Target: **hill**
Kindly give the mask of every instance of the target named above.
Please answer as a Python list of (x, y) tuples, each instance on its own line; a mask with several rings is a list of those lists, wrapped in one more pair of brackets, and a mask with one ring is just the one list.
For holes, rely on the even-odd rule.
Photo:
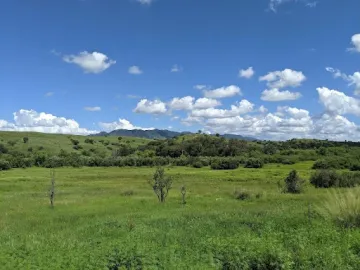
[[(119, 130), (115, 130), (108, 133), (106, 132), (102, 132), (98, 134), (94, 135), (95, 136), (124, 136), (141, 138), (154, 139), (168, 139), (187, 134), (193, 134), (195, 133), (187, 132), (177, 132), (173, 131), (156, 129), (152, 130), (139, 130), (137, 129), (133, 130), (117, 129)], [(225, 135), (220, 135), (221, 137), (244, 140), (251, 141), (258, 140), (255, 138), (232, 134), (223, 134)]]
[[(134, 147), (148, 143), (150, 141), (144, 138), (124, 137), (119, 141), (118, 137), (112, 136), (107, 137), (101, 136), (95, 136), (90, 138), (87, 136), (70, 135), (56, 134), (49, 134), (33, 132), (10, 132), (0, 131), (0, 143), (10, 150), (24, 153), (41, 151), (53, 155), (57, 155), (62, 150), (69, 152), (79, 152), (86, 151), (108, 156), (110, 156), (113, 150), (121, 144), (125, 144)], [(74, 149), (74, 144), (72, 140), (78, 141), (79, 149)], [(24, 138), (27, 137), (28, 141), (24, 144)]]

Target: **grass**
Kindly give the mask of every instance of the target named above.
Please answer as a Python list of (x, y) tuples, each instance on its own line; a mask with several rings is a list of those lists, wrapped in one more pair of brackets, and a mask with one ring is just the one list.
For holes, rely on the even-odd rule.
[[(78, 152), (80, 153), (84, 150), (94, 149), (99, 152), (103, 152), (109, 156), (113, 152), (108, 147), (115, 149), (118, 147), (111, 144), (114, 143), (119, 143), (117, 136), (100, 137), (94, 136), (94, 137), (70, 135), (50, 134), (31, 132), (12, 132), (0, 131), (0, 143), (4, 144), (7, 148), (25, 153), (27, 153), (29, 148), (33, 148), (33, 151), (38, 151), (39, 147), (43, 147), (45, 152), (54, 155), (59, 154), (61, 149), (62, 149), (68, 152)], [(120, 143), (129, 144), (134, 147), (145, 144), (151, 140), (131, 137), (123, 137)], [(74, 150), (72, 145), (71, 138), (79, 141), (83, 149), (79, 150)], [(85, 139), (92, 139), (96, 142), (93, 144), (85, 143)], [(26, 143), (22, 142), (24, 137), (28, 137), (30, 140)], [(108, 141), (109, 145), (104, 145), (100, 140)], [(9, 145), (9, 142), (15, 142), (15, 145)]]
[[(147, 182), (154, 172), (154, 168), (61, 168), (56, 170), (56, 192), (54, 209), (50, 208), (47, 193), (50, 186), (50, 171), (42, 168), (18, 169), (0, 172), (0, 269), (234, 269), (357, 269), (360, 262), (360, 231), (356, 229), (345, 230), (336, 226), (332, 221), (324, 218), (308, 205), (319, 205), (329, 196), (326, 190), (308, 187), (306, 193), (293, 195), (280, 193), (277, 186), (277, 181), (285, 179), (291, 169), (296, 169), (302, 178), (309, 179), (312, 163), (300, 163), (295, 165), (267, 165), (262, 169), (239, 169), (232, 171), (214, 171), (206, 167), (199, 169), (184, 167), (166, 168), (166, 173), (174, 178), (173, 187), (165, 204), (159, 204), (155, 195)], [(251, 194), (263, 194), (246, 200), (238, 200), (233, 197), (236, 190), (245, 190)], [(180, 189), (185, 183), (187, 190), (187, 204), (182, 206)]]

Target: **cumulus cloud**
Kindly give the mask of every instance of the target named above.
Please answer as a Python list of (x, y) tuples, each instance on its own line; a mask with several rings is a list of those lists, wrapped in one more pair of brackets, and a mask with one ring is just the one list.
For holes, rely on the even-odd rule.
[(84, 107), (84, 110), (93, 112), (100, 111), (101, 111), (101, 107), (97, 106), (93, 107)]
[(246, 79), (250, 79), (255, 73), (255, 70), (254, 72), (253, 67), (250, 67), (246, 69), (241, 69), (239, 72), (239, 77), (246, 78)]
[(134, 108), (134, 112), (138, 113), (155, 114), (165, 114), (167, 111), (166, 104), (159, 100), (156, 100), (152, 101), (147, 99), (143, 99), (139, 101), (135, 109)]
[(192, 117), (199, 118), (224, 118), (244, 114), (251, 112), (254, 108), (254, 104), (253, 104), (248, 101), (244, 99), (237, 104), (236, 105), (232, 105), (230, 110), (224, 109), (206, 108), (208, 109), (196, 109), (192, 111), (191, 112), (190, 116)]
[(258, 110), (260, 113), (265, 113), (269, 110), (267, 108), (262, 105), (261, 105)]
[(143, 71), (139, 68), (141, 67), (135, 66), (131, 66), (130, 68), (129, 66), (128, 73), (134, 75), (139, 75), (143, 73)]
[(200, 98), (196, 100), (194, 105), (193, 108), (196, 109), (205, 109), (220, 106), (221, 104), (221, 102), (215, 99), (209, 98)]
[(86, 135), (91, 134), (99, 132), (94, 130), (89, 130), (85, 128), (80, 128), (79, 124), (75, 120), (62, 117), (58, 117), (44, 112), (39, 113), (34, 110), (28, 110), (22, 109), (12, 114), (14, 117), (14, 122), (9, 122), (4, 120), (0, 120), (0, 130), (7, 131), (28, 131), (48, 133), (71, 134)]
[(232, 85), (224, 87), (223, 87), (211, 90), (204, 90), (203, 92), (205, 97), (210, 98), (225, 98), (232, 97), (236, 95), (240, 95), (242, 94), (241, 90), (238, 86)]
[(325, 87), (316, 88), (319, 95), (319, 100), (321, 104), (325, 107), (326, 112), (336, 115), (340, 115), (351, 114), (358, 116), (360, 116), (360, 100), (354, 98), (346, 95), (342, 92), (335, 90), (331, 90)]
[(327, 71), (333, 74), (334, 78), (341, 78), (348, 83), (349, 86), (353, 86), (355, 87), (354, 94), (356, 95), (360, 95), (360, 72), (356, 72), (352, 75), (348, 75), (344, 73), (342, 73), (339, 69), (335, 69), (331, 67), (326, 67), (326, 71)]
[(261, 97), (262, 100), (265, 101), (273, 101), (271, 102), (278, 101), (283, 101), (294, 100), (299, 99), (302, 95), (298, 92), (282, 91), (277, 90), (279, 89), (273, 88), (275, 89), (265, 90), (263, 91)]
[(351, 42), (353, 46), (354, 47), (347, 49), (350, 51), (356, 52), (360, 52), (360, 34), (356, 34), (352, 36)]
[(107, 131), (107, 132), (120, 129), (132, 130), (136, 129), (141, 130), (152, 130), (155, 128), (144, 128), (136, 126), (135, 127), (132, 123), (125, 119), (119, 119), (118, 121), (112, 122), (100, 122), (99, 125), (103, 131)]
[(281, 89), (287, 87), (297, 87), (301, 85), (306, 79), (305, 75), (300, 71), (297, 71), (289, 69), (285, 69), (282, 71), (276, 71), (270, 72), (266, 75), (260, 77), (259, 80), (262, 81), (266, 81), (268, 87), (273, 88)]
[(191, 110), (193, 107), (193, 103), (195, 99), (196, 98), (189, 96), (188, 96), (181, 98), (177, 98), (177, 97), (172, 99), (169, 103), (169, 107), (173, 110)]
[(85, 73), (91, 73), (98, 74), (104, 71), (109, 68), (116, 63), (116, 61), (109, 59), (105, 54), (98, 52), (94, 52), (90, 53), (86, 51), (85, 51), (83, 52), (82, 52), (77, 55), (67, 55), (63, 56), (63, 60), (67, 63), (78, 65), (81, 69), (82, 68)]

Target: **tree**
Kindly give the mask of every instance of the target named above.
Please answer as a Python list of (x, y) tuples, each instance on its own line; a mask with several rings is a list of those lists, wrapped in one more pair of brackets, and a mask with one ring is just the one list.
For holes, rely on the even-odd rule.
[(79, 145), (79, 141), (74, 139), (71, 139), (72, 144), (75, 146)]
[(120, 135), (118, 138), (118, 141), (121, 141), (123, 139)]
[(29, 139), (28, 137), (24, 137), (23, 140), (23, 141), (25, 144), (28, 143)]
[(50, 174), (51, 180), (51, 184), (50, 188), (49, 193), (50, 204), (53, 209), (54, 205), (55, 191), (55, 171), (53, 170), (51, 170)]
[(305, 181), (299, 177), (296, 170), (292, 170), (286, 178), (285, 181), (284, 193), (290, 193), (297, 194), (302, 192), (303, 190), (303, 185)]
[(153, 176), (153, 178), (148, 181), (149, 183), (152, 187), (155, 194), (157, 195), (159, 202), (164, 203), (172, 186), (172, 181), (171, 177), (165, 176), (165, 172), (163, 167), (158, 167), (155, 172)]

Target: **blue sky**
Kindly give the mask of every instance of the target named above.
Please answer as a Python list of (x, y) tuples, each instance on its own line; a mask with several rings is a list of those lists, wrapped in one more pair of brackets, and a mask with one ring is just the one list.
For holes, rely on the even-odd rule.
[(13, 0), (0, 3), (0, 24), (2, 61), (0, 67), (0, 130), (30, 130), (44, 132), (86, 134), (102, 130), (144, 128), (155, 128), (179, 130), (203, 130), (207, 132), (234, 133), (274, 139), (301, 137), (360, 140), (360, 92), (360, 0), (321, 0), (317, 1), (297, 0), (87, 0)]

